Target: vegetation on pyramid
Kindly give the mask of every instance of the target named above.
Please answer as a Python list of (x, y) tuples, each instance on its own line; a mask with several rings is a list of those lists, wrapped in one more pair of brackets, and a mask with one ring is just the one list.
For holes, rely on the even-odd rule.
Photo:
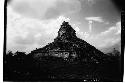
[(64, 21), (61, 26), (58, 32), (58, 36), (54, 39), (54, 42), (50, 43), (44, 47), (42, 48), (37, 49), (31, 52), (31, 56), (32, 54), (35, 58), (39, 58), (45, 56), (50, 56), (61, 57), (65, 59), (66, 60), (73, 59), (71, 60), (80, 59), (84, 61), (92, 61), (98, 63), (102, 61), (103, 61), (102, 56), (105, 56), (105, 54), (104, 54), (93, 46), (88, 43), (85, 41), (81, 39), (76, 36), (76, 31), (71, 27), (72, 26), (68, 24), (70, 23)]

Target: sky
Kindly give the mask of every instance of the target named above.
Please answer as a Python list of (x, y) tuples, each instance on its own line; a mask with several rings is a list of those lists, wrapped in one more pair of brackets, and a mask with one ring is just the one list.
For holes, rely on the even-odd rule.
[(112, 1), (113, 0), (10, 0), (10, 1), (7, 6), (7, 51), (10, 50), (15, 52), (16, 51), (24, 51), (29, 53), (31, 51), (37, 48), (40, 48), (54, 41), (54, 39), (57, 35), (57, 33), (63, 21), (68, 21), (71, 26), (76, 30), (76, 36), (86, 41), (97, 48), (103, 51), (102, 49), (105, 48), (111, 47), (116, 44), (118, 44), (121, 40), (121, 15), (119, 11)]

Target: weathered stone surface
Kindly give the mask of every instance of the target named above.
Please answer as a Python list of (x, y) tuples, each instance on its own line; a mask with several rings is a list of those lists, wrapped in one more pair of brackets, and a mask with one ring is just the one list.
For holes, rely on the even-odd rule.
[(34, 57), (39, 57), (37, 58), (44, 56), (50, 56), (61, 57), (65, 59), (68, 58), (72, 59), (75, 58), (79, 58), (84, 61), (88, 60), (97, 62), (101, 61), (101, 58), (104, 54), (93, 46), (88, 43), (85, 41), (77, 37), (75, 32), (77, 32), (71, 27), (72, 26), (68, 24), (70, 23), (64, 21), (61, 26), (58, 32), (58, 36), (54, 39), (54, 42), (50, 43), (44, 47), (42, 48), (40, 48), (31, 52), (32, 55), (33, 53)]

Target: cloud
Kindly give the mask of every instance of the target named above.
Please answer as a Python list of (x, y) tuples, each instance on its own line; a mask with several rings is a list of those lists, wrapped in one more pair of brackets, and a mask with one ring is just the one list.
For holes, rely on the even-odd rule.
[[(46, 18), (50, 20), (39, 20), (41, 16), (38, 15), (37, 19), (35, 19), (27, 18), (19, 13), (16, 12), (18, 11), (13, 10), (13, 8), (11, 9), (12, 6), (9, 6), (7, 9), (7, 29), (7, 49), (26, 51), (30, 52), (32, 50), (35, 48), (43, 47), (44, 46), (48, 43), (52, 42), (53, 40), (57, 35), (57, 33), (60, 27), (61, 23), (65, 20), (70, 21), (70, 18), (68, 18), (64, 16), (60, 15), (61, 13), (56, 16), (49, 16), (48, 14), (48, 18)], [(91, 44), (98, 48), (100, 48), (112, 45), (116, 43), (116, 42), (120, 40), (121, 26), (121, 22), (117, 22), (116, 25), (110, 27), (105, 31), (104, 31), (99, 34), (95, 35), (91, 35), (90, 33), (80, 31), (82, 29), (77, 26), (72, 27), (76, 30), (76, 35), (82, 39), (84, 39)], [(103, 22), (103, 19), (100, 17), (96, 17), (92, 18), (86, 18), (87, 21), (92, 20), (98, 22)], [(52, 7), (55, 7), (55, 5), (54, 6), (51, 4)], [(65, 14), (65, 9), (62, 13), (64, 12)], [(55, 17), (53, 18), (51, 20), (51, 17)], [(57, 2), (55, 3), (53, 4), (57, 4)], [(47, 10), (49, 11), (49, 7)], [(69, 13), (68, 10), (67, 13)], [(26, 14), (29, 15), (29, 14), (31, 13)], [(63, 1), (66, 1), (68, 3), (66, 0)], [(35, 9), (34, 11), (36, 11)], [(61, 12), (60, 10), (59, 12)], [(69, 2), (70, 4), (70, 1)]]
[(121, 22), (117, 22), (116, 24), (116, 28), (117, 32), (116, 34), (121, 34)]
[(90, 36), (90, 34), (86, 32), (85, 31), (83, 38), (84, 36), (85, 40)]
[(88, 3), (91, 7), (91, 5), (95, 4), (95, 0), (88, 0)]
[(16, 11), (18, 13), (27, 17), (38, 19), (42, 19), (43, 20), (56, 18), (61, 15), (65, 15), (68, 14), (73, 13), (80, 10), (81, 8), (81, 3), (77, 0), (13, 0), (10, 5), (13, 7), (14, 11)]
[(81, 3), (77, 0), (57, 0), (57, 1), (54, 7), (48, 8), (48, 9), (45, 14), (45, 18), (47, 19), (55, 17), (62, 15), (70, 14), (78, 11), (81, 9)]
[(103, 17), (85, 17), (86, 20), (90, 21), (103, 22), (105, 21), (101, 18)]
[(85, 41), (90, 35), (90, 33), (88, 32), (82, 32), (79, 27), (73, 26), (76, 32), (76, 35), (80, 38), (84, 39)]
[(117, 43), (121, 40), (121, 34), (120, 30), (121, 32), (120, 23), (122, 22), (117, 22), (116, 25), (109, 27), (109, 29), (106, 29), (108, 30), (102, 32), (99, 34), (95, 35), (91, 35), (91, 37), (88, 37), (87, 41), (88, 39), (88, 43), (89, 42), (93, 45), (98, 48), (103, 48), (112, 46)]
[(7, 11), (8, 11), (7, 16), (8, 17), (7, 20), (7, 50), (17, 51), (15, 50), (21, 51), (25, 51), (29, 52), (35, 48), (43, 47), (44, 46), (53, 41), (56, 36), (61, 24), (64, 20), (66, 21), (70, 21), (70, 19), (63, 16), (59, 16), (58, 18), (45, 21), (34, 19), (26, 18), (14, 12), (12, 8), (10, 6)]
[(116, 35), (122, 34), (121, 33), (121, 22), (117, 22), (116, 25), (111, 27), (107, 30), (101, 33), (101, 35), (108, 35), (106, 34), (111, 35), (113, 35), (111, 34)]
[(75, 27), (75, 31), (78, 32), (81, 30), (77, 27)]
[[(79, 38), (86, 39), (88, 36), (89, 38), (89, 33), (85, 32), (82, 32), (79, 27), (74, 24), (72, 25), (74, 26), (72, 26), (76, 32), (76, 34)], [(76, 22), (76, 24), (77, 24), (77, 23)]]

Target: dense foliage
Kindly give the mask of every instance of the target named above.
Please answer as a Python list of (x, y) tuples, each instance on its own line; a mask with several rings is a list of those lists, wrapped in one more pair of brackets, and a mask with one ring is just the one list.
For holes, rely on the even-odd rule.
[(4, 73), (3, 71), (4, 79), (2, 80), (7, 81), (122, 81), (121, 62), (120, 57), (120, 53), (116, 52), (110, 53), (109, 52), (107, 56), (103, 57), (104, 61), (103, 63), (95, 63), (87, 61), (83, 61), (78, 58), (71, 60), (73, 59), (68, 59), (64, 60), (64, 59), (60, 57), (48, 56), (43, 56), (41, 60), (40, 61), (33, 58), (31, 54), (27, 54), (24, 52), (20, 52), (12, 53), (12, 51), (9, 51), (3, 58), (3, 65)]

